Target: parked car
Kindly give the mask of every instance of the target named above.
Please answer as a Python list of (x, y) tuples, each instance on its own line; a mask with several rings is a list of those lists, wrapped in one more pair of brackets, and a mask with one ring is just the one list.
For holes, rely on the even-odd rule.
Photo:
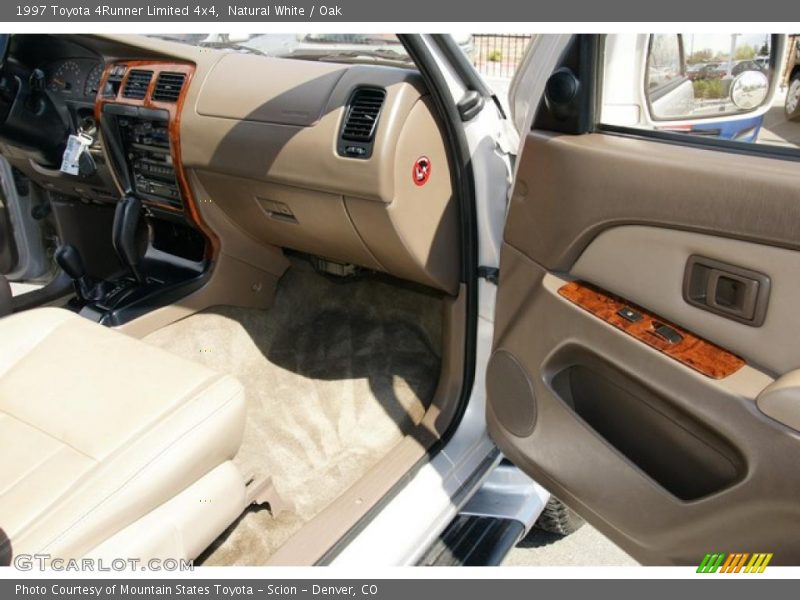
[(736, 76), (746, 71), (764, 71), (764, 69), (760, 63), (756, 60), (742, 60), (736, 62), (731, 70), (731, 75), (735, 77)]
[(699, 72), (706, 66), (706, 63), (696, 63), (692, 64), (687, 64), (686, 69), (686, 75), (691, 79), (695, 79), (699, 76)]
[(720, 79), (726, 75), (727, 71), (722, 63), (706, 63), (697, 69), (692, 69), (687, 72), (688, 77), (693, 80), (704, 79)]
[(791, 121), (796, 121), (800, 120), (800, 35), (789, 36), (789, 40), (787, 46), (787, 57), (785, 69), (783, 77), (783, 85), (787, 88), (787, 92), (785, 104), (785, 111), (787, 118)]

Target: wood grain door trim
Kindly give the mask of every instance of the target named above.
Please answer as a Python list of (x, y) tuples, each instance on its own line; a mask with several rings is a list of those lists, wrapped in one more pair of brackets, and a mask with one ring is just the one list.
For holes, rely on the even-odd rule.
[[(558, 289), (559, 295), (609, 324), (675, 360), (713, 379), (720, 379), (730, 376), (746, 364), (743, 359), (657, 316), (638, 306), (584, 282), (571, 282)], [(655, 328), (662, 324), (671, 328), (681, 336), (681, 341), (672, 343), (657, 334)], [(631, 309), (641, 315), (641, 319), (634, 322), (622, 317), (619, 312), (626, 308)]]

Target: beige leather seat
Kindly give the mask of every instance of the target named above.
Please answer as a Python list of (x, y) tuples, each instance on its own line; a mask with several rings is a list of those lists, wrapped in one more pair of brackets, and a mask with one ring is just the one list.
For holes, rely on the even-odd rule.
[(239, 447), (244, 426), (245, 406), (242, 386), (235, 380), (98, 325), (62, 309), (42, 308), (1, 318), (0, 324), (0, 565), (23, 553), (44, 553), (69, 559), (83, 556), (196, 558), (245, 508), (245, 483), (231, 460)]
[(6, 316), (12, 312), (12, 291), (9, 283), (3, 275), (0, 275), (0, 317)]

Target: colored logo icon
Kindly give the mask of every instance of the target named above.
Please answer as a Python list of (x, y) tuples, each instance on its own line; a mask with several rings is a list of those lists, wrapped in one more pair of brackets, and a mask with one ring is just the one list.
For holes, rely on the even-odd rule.
[(707, 553), (701, 562), (697, 569), (696, 573), (763, 573), (769, 563), (773, 557), (773, 553)]
[(414, 183), (418, 186), (422, 186), (426, 184), (431, 174), (431, 162), (429, 158), (425, 156), (420, 156), (415, 162), (412, 171), (412, 176)]

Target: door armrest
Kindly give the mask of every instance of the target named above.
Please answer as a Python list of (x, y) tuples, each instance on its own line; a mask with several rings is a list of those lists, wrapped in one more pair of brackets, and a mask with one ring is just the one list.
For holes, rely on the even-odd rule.
[(773, 419), (794, 429), (800, 431), (800, 369), (785, 374), (764, 389), (756, 399), (756, 404), (762, 412)]

